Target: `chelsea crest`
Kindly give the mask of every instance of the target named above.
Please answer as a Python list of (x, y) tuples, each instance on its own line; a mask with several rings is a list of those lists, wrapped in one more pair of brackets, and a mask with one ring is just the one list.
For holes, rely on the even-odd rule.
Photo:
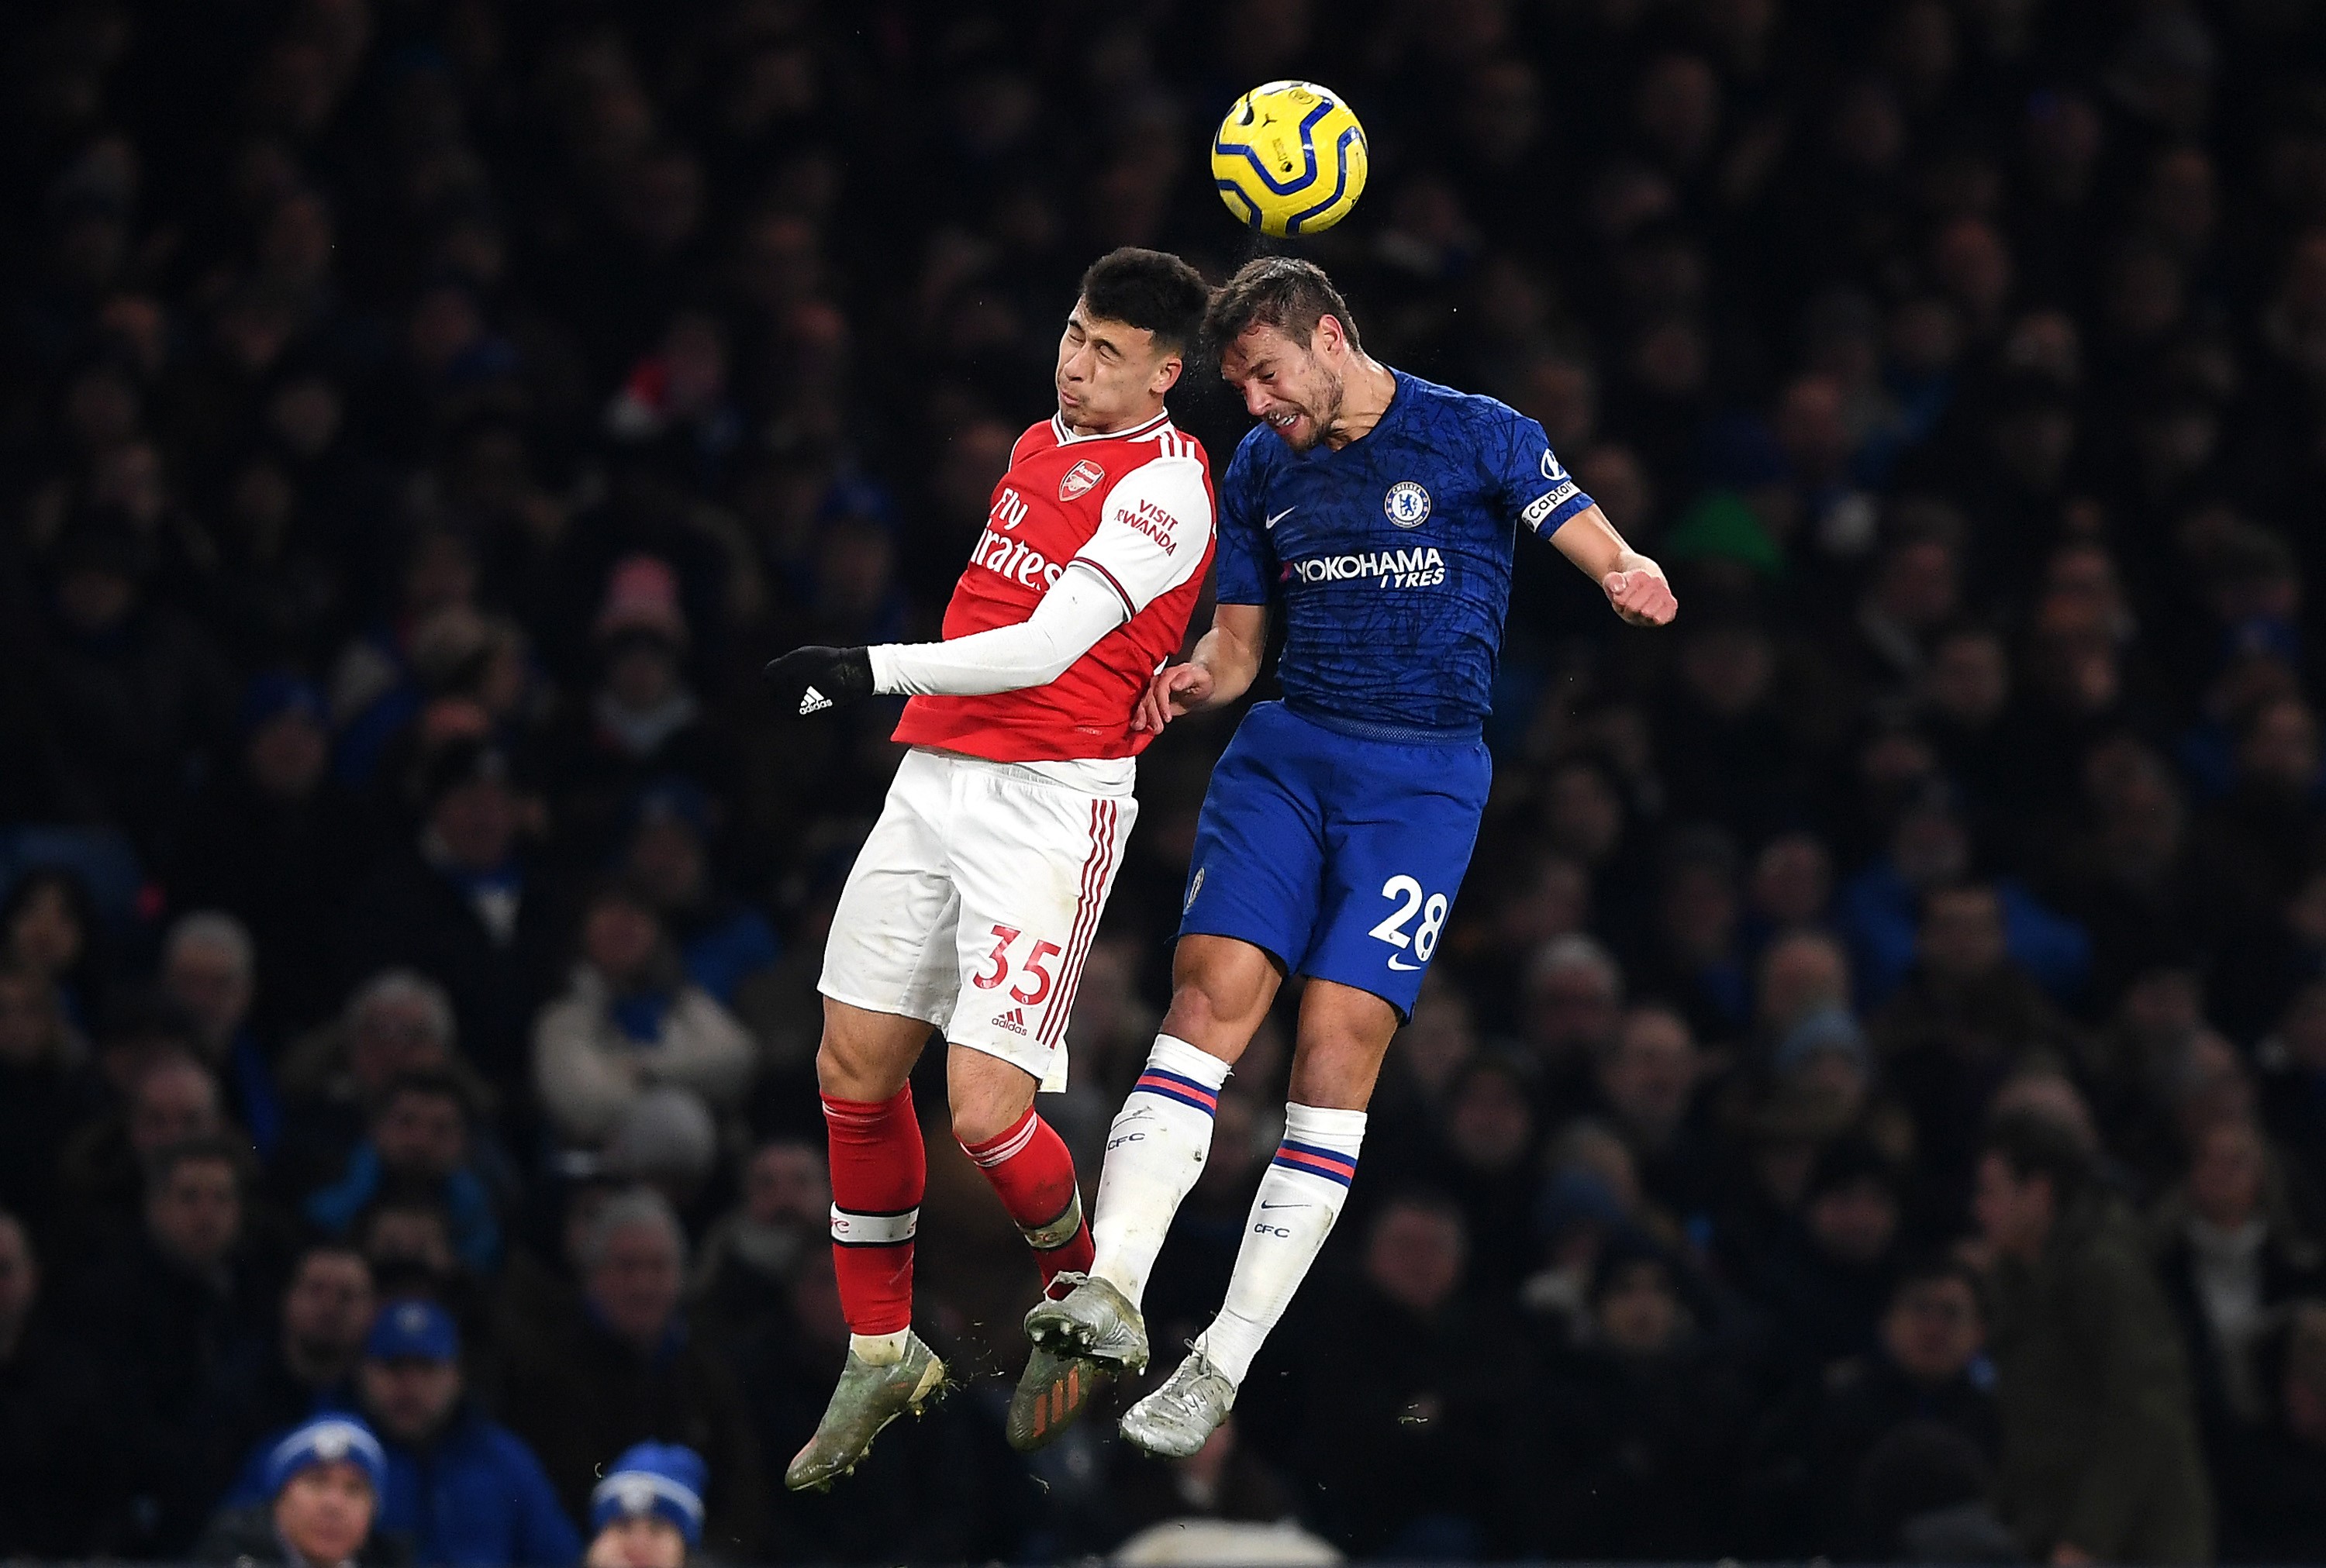
[(1420, 484), (1410, 480), (1399, 482), (1389, 488), (1384, 498), (1384, 510), (1390, 521), (1399, 528), (1409, 529), (1420, 525), (1428, 517), (1431, 507), (1430, 495)]

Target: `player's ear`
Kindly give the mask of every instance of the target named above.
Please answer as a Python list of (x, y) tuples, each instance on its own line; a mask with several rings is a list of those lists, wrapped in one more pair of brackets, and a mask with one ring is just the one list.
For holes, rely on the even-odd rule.
[(1345, 340), (1345, 330), (1335, 317), (1328, 312), (1320, 314), (1308, 346), (1311, 356), (1322, 357), (1328, 355)]
[(1160, 396), (1168, 392), (1177, 382), (1184, 371), (1184, 362), (1181, 355), (1175, 352), (1166, 355), (1159, 362), (1150, 380), (1150, 390), (1156, 395)]

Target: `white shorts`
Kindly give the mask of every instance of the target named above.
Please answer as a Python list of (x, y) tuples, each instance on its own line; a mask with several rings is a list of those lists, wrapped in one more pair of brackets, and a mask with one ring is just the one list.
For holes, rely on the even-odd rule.
[(833, 915), (819, 988), (823, 995), (852, 1007), (926, 1020), (953, 1042), (1019, 1066), (1054, 1093), (1066, 1086), (1065, 1031), (1076, 988), (1138, 809), (1130, 793), (1095, 793), (1047, 777), (1033, 768), (915, 748), (907, 753), (895, 776), (881, 815), (856, 859)]

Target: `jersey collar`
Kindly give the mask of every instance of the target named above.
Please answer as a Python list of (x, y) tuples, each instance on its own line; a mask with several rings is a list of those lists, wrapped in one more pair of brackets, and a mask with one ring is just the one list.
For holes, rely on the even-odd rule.
[(1167, 409), (1148, 422), (1135, 427), (1117, 431), (1075, 434), (1064, 423), (1062, 416), (1054, 413), (1051, 422), (1057, 442), (1060, 446), (1092, 441), (1136, 439), (1153, 433), (1169, 423), (1170, 416)]

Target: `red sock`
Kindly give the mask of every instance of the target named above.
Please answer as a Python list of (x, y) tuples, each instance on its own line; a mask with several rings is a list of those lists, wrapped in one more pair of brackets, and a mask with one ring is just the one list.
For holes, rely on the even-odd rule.
[(1094, 1255), (1091, 1233), (1084, 1220), (1071, 1155), (1060, 1137), (1029, 1107), (1022, 1118), (992, 1140), (963, 1148), (982, 1171), (1033, 1249), (1046, 1291), (1059, 1272), (1087, 1272)]
[(908, 1328), (911, 1319), (915, 1233), (926, 1183), (925, 1149), (908, 1085), (885, 1102), (863, 1102), (821, 1097), (828, 1131), (835, 1276), (842, 1304), (851, 1331), (864, 1336), (891, 1333)]

